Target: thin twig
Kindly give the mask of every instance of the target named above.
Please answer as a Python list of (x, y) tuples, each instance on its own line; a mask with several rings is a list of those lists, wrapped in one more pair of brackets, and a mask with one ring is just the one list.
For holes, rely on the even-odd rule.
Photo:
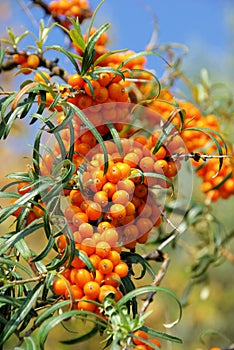
[[(156, 258), (156, 260), (160, 254), (162, 257), (163, 258), (163, 262), (152, 284), (151, 285), (155, 286), (159, 286), (166, 273), (167, 270), (170, 262), (170, 258), (169, 257), (166, 253), (160, 252), (160, 253), (159, 255), (159, 251), (155, 251), (154, 253)], [(153, 298), (156, 293), (157, 292), (152, 292), (147, 295), (140, 311), (140, 315), (142, 316), (146, 311), (150, 304), (153, 300)]]

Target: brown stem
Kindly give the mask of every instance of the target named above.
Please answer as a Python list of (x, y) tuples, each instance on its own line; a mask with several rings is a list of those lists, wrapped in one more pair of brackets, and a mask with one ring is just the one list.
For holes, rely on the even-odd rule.
[[(149, 259), (158, 261), (158, 259), (163, 259), (162, 265), (161, 266), (154, 280), (151, 285), (155, 286), (159, 286), (166, 273), (167, 270), (170, 262), (170, 259), (167, 254), (162, 252), (158, 250), (155, 251), (155, 252), (148, 254), (143, 258), (150, 260)], [(150, 304), (151, 303), (152, 303), (154, 295), (156, 294), (156, 292), (152, 292), (147, 295), (140, 311), (140, 315), (143, 315), (146, 311)]]

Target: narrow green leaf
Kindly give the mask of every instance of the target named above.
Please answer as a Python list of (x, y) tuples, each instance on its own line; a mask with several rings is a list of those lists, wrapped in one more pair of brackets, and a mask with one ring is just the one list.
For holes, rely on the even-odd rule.
[(41, 291), (43, 282), (42, 281), (38, 283), (28, 295), (24, 302), (22, 304), (20, 308), (18, 309), (7, 323), (4, 328), (1, 334), (0, 342), (0, 346), (2, 346), (11, 335), (15, 332), (17, 328), (20, 324), (25, 318), (32, 309), (34, 304), (36, 301)]
[(114, 125), (110, 122), (109, 121), (105, 121), (105, 123), (109, 129), (112, 136), (114, 142), (117, 147), (118, 150), (121, 156), (124, 157), (124, 152), (121, 141), (119, 134)]
[(30, 234), (35, 231), (43, 227), (43, 225), (42, 223), (38, 224), (35, 222), (39, 220), (37, 219), (26, 228), (21, 231), (14, 234), (0, 247), (0, 255), (1, 255), (12, 246), (21, 239), (22, 239)]
[(94, 62), (95, 52), (95, 45), (100, 36), (110, 27), (110, 24), (107, 23), (98, 28), (96, 32), (93, 33), (91, 37), (89, 37), (87, 44), (87, 45), (84, 52), (82, 64), (81, 75), (84, 75), (88, 70)]
[[(44, 345), (50, 331), (55, 327), (62, 322), (71, 318), (72, 317), (79, 317), (87, 320), (94, 321), (92, 322), (99, 324), (97, 323), (101, 323), (94, 318), (101, 318), (96, 315), (93, 313), (87, 311), (77, 310), (70, 310), (72, 311), (67, 311), (59, 315), (53, 316), (43, 322), (38, 331), (37, 336), (38, 341), (40, 349), (44, 350)], [(106, 322), (102, 319), (102, 325), (106, 325)], [(93, 301), (89, 301), (91, 302), (100, 305), (100, 304)], [(93, 318), (87, 318), (87, 316), (91, 316)], [(87, 302), (89, 302), (88, 299)]]
[(104, 173), (106, 173), (108, 168), (108, 153), (105, 146), (104, 141), (102, 137), (91, 121), (90, 121), (84, 113), (84, 112), (80, 110), (77, 106), (74, 105), (69, 102), (66, 103), (70, 106), (70, 108), (74, 109), (75, 114), (77, 114), (77, 115), (85, 125), (92, 133), (97, 140), (97, 141), (100, 145), (103, 151), (104, 157), (104, 163), (105, 161), (104, 168)]
[(73, 18), (69, 17), (68, 18), (73, 25), (74, 27), (74, 29), (71, 29), (69, 32), (69, 34), (73, 42), (83, 51), (85, 50), (85, 42), (82, 33), (79, 21), (79, 17), (77, 16), (75, 21)]
[(101, 1), (98, 5), (93, 13), (93, 15), (92, 15), (88, 29), (88, 38), (89, 38), (93, 25), (95, 18), (100, 8), (103, 4), (105, 1), (106, 0), (101, 0)]
[(153, 154), (157, 154), (156, 153), (164, 143), (167, 138), (170, 134), (171, 132), (175, 127), (175, 125), (170, 123), (166, 128), (163, 128), (157, 141), (155, 146), (152, 151)]
[(0, 46), (0, 70), (2, 65), (5, 55), (5, 52), (3, 48)]
[(67, 340), (64, 340), (60, 341), (60, 343), (68, 345), (76, 344), (90, 339), (93, 336), (99, 331), (99, 328), (96, 324), (90, 331), (85, 334), (79, 336), (75, 338)]
[(34, 338), (30, 337), (25, 337), (24, 340), (24, 342), (26, 346), (24, 350), (37, 350), (37, 345)]
[(46, 47), (46, 50), (55, 50), (60, 52), (67, 56), (70, 61), (74, 67), (77, 73), (80, 74), (80, 69), (76, 61), (71, 52), (64, 49), (61, 46), (57, 45), (54, 45)]

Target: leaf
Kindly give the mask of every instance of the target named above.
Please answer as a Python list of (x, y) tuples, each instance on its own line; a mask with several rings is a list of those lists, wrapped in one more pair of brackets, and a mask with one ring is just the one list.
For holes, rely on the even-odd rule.
[(94, 21), (98, 11), (105, 1), (106, 0), (101, 0), (101, 1), (98, 5), (93, 13), (92, 17), (91, 18), (88, 30), (88, 38), (89, 38), (93, 25)]
[(70, 61), (74, 67), (77, 73), (80, 74), (80, 69), (72, 53), (62, 48), (61, 46), (57, 45), (54, 45), (46, 47), (46, 50), (50, 50), (50, 49), (58, 51), (62, 53), (67, 56)]
[(83, 111), (82, 111), (76, 106), (69, 102), (66, 103), (74, 110), (74, 111), (81, 120), (85, 125), (92, 133), (97, 140), (97, 141), (100, 145), (103, 151), (104, 155), (104, 163), (105, 161), (104, 168), (104, 175), (107, 171), (108, 167), (108, 154), (104, 141), (102, 137), (98, 131), (92, 123), (87, 117), (84, 113)]
[[(37, 337), (40, 350), (44, 350), (44, 345), (49, 333), (51, 329), (55, 327), (62, 322), (73, 317), (79, 317), (82, 319), (89, 320), (97, 324), (105, 325), (106, 327), (106, 321), (104, 320), (99, 316), (91, 312), (79, 310), (70, 310), (72, 311), (67, 311), (59, 315), (53, 316), (48, 319), (45, 320), (40, 327), (37, 333)], [(99, 305), (100, 304), (93, 301), (90, 301), (90, 302), (94, 303)], [(99, 318), (102, 322), (97, 321)], [(88, 316), (90, 316), (93, 318), (88, 318)], [(88, 299), (87, 302), (89, 302), (89, 301)]]
[(73, 42), (83, 51), (85, 50), (85, 42), (80, 28), (79, 19), (77, 15), (76, 20), (76, 21), (72, 18), (67, 17), (70, 20), (74, 27), (74, 29), (71, 29), (69, 32), (69, 34)]
[(217, 147), (220, 158), (219, 159), (219, 167), (218, 172), (219, 172), (222, 166), (223, 162), (223, 157), (222, 159), (223, 153), (223, 151), (219, 141), (216, 139), (218, 138), (220, 139), (227, 155), (227, 145), (224, 139), (220, 133), (212, 129), (208, 128), (192, 127), (188, 127), (190, 128), (185, 128), (184, 131), (197, 131), (202, 133), (206, 135), (213, 141), (216, 146)]
[(68, 345), (70, 345), (82, 342), (86, 340), (88, 340), (93, 336), (99, 331), (99, 327), (96, 325), (91, 329), (92, 330), (83, 335), (81, 335), (73, 339), (65, 340), (60, 341), (60, 343)]
[(117, 147), (118, 150), (121, 156), (124, 157), (124, 152), (119, 134), (115, 127), (111, 122), (107, 121), (105, 121), (105, 123), (109, 129), (112, 136), (114, 142)]
[(157, 53), (153, 51), (145, 51), (141, 52), (134, 54), (133, 55), (126, 58), (118, 67), (118, 69), (122, 68), (124, 66), (129, 62), (134, 59), (139, 57), (151, 55), (156, 56), (160, 58), (169, 66), (171, 65), (166, 61), (166, 59), (164, 57)]
[(101, 35), (103, 33), (111, 26), (108, 23), (103, 25), (99, 28), (97, 30), (88, 40), (87, 45), (84, 52), (83, 58), (81, 71), (81, 75), (87, 74), (86, 73), (94, 62), (95, 54), (95, 45), (97, 41)]
[(28, 295), (24, 302), (22, 304), (20, 308), (18, 309), (7, 323), (4, 328), (1, 334), (0, 342), (0, 346), (3, 346), (9, 337), (15, 332), (17, 328), (20, 324), (25, 318), (32, 309), (34, 304), (36, 301), (41, 291), (43, 282), (42, 281), (38, 283)]
[(179, 300), (173, 292), (163, 287), (150, 285), (151, 286), (143, 286), (129, 292), (125, 295), (116, 303), (116, 307), (121, 307), (133, 298), (134, 298), (143, 294), (150, 293), (156, 293), (161, 291), (162, 292), (172, 297), (177, 303), (179, 307), (179, 315), (177, 319), (173, 322), (169, 324), (163, 325), (167, 328), (170, 328), (179, 322), (181, 318), (182, 314), (182, 308)]
[(37, 345), (34, 338), (30, 337), (24, 337), (24, 342), (26, 346), (24, 350), (37, 350)]
[(153, 154), (157, 154), (156, 153), (164, 143), (167, 138), (170, 134), (171, 132), (175, 127), (175, 125), (170, 123), (169, 125), (168, 125), (164, 128), (162, 130), (157, 141), (155, 146), (152, 151)]
[(42, 223), (38, 224), (36, 223), (41, 219), (36, 219), (34, 222), (27, 226), (27, 228), (23, 229), (20, 231), (16, 233), (14, 232), (11, 233), (11, 237), (0, 247), (0, 255), (2, 254), (17, 242), (30, 234), (35, 231), (43, 227), (43, 225)]
[(5, 56), (5, 52), (4, 49), (0, 46), (0, 69), (1, 71), (1, 67)]
[(130, 262), (132, 264), (139, 264), (141, 265), (143, 269), (141, 273), (140, 277), (136, 278), (135, 276), (135, 279), (140, 279), (144, 277), (146, 271), (148, 271), (152, 278), (155, 278), (155, 273), (152, 268), (150, 264), (140, 255), (134, 252), (135, 253), (127, 252), (122, 252), (121, 255), (122, 259), (126, 262)]
[(182, 340), (180, 338), (170, 335), (166, 333), (157, 331), (149, 327), (143, 326), (141, 329), (145, 331), (148, 334), (153, 336), (156, 337), (173, 342), (180, 343), (182, 343)]

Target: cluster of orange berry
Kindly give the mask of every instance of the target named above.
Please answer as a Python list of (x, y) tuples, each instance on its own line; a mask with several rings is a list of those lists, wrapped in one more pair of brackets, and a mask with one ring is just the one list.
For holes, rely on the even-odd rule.
[[(148, 334), (144, 331), (140, 329), (139, 329), (133, 333), (133, 338), (132, 340), (135, 345), (137, 345), (132, 349), (135, 350), (152, 350), (154, 349), (152, 346), (145, 343), (144, 340), (147, 341), (153, 345), (155, 345), (159, 348), (161, 348), (161, 344), (159, 340), (155, 339), (148, 339)], [(137, 336), (138, 338), (135, 337)]]
[[(225, 199), (234, 194), (234, 184), (233, 163), (232, 158), (227, 158), (223, 160), (223, 164), (221, 170), (219, 170), (219, 158), (212, 158), (212, 154), (218, 154), (216, 144), (212, 143), (209, 135), (198, 130), (193, 130), (196, 128), (206, 129), (210, 129), (210, 133), (215, 137), (215, 135), (212, 131), (220, 133), (220, 126), (216, 117), (212, 114), (205, 116), (201, 114), (200, 110), (191, 103), (179, 100), (178, 104), (180, 108), (184, 109), (186, 113), (184, 121), (184, 126), (180, 132), (180, 136), (183, 140), (188, 152), (200, 152), (211, 156), (211, 158), (205, 162), (201, 159), (198, 161), (191, 159), (193, 165), (198, 168), (197, 173), (203, 179), (202, 190), (210, 200), (214, 201), (219, 198), (223, 198)], [(158, 122), (158, 118), (168, 119), (174, 108), (170, 103), (173, 102), (173, 97), (169, 90), (163, 90), (158, 99), (150, 103), (149, 107), (157, 113), (151, 115), (151, 120), (148, 122), (153, 125), (156, 122)], [(181, 120), (179, 114), (176, 114), (171, 121), (175, 125), (180, 128), (181, 126)], [(229, 148), (229, 154), (231, 155), (231, 151)], [(191, 131), (190, 128), (194, 128)]]
[(69, 27), (71, 26), (71, 22), (66, 19), (69, 17), (74, 18), (79, 17), (80, 23), (85, 18), (90, 17), (90, 11), (89, 2), (86, 0), (54, 0), (49, 3), (48, 8), (48, 9), (54, 16), (61, 17), (61, 22), (65, 27)]
[[(95, 272), (90, 272), (84, 262), (77, 256), (73, 259), (70, 267), (65, 269), (61, 274), (62, 275), (54, 280), (53, 289), (55, 293), (71, 300), (80, 299), (74, 303), (73, 308), (88, 311), (100, 313), (99, 307), (92, 301), (97, 301), (101, 303), (107, 294), (111, 292), (115, 294), (115, 301), (118, 301), (122, 297), (122, 293), (119, 288), (122, 278), (128, 275), (128, 266), (125, 262), (121, 260), (120, 254), (117, 248), (112, 247), (103, 239), (98, 242), (96, 246), (89, 246), (84, 243), (78, 244), (77, 242), (75, 245), (80, 254), (87, 256), (93, 265)], [(61, 254), (67, 245), (66, 238), (64, 235), (59, 237), (57, 244)], [(80, 230), (88, 237), (93, 228), (90, 224), (83, 223)]]
[[(26, 68), (28, 68), (35, 69), (39, 66), (40, 62), (38, 55), (34, 54), (27, 55), (26, 53), (18, 53), (13, 55), (13, 59), (16, 64), (19, 65), (21, 69)], [(24, 71), (24, 74), (30, 74), (31, 72), (31, 70), (29, 69)]]

